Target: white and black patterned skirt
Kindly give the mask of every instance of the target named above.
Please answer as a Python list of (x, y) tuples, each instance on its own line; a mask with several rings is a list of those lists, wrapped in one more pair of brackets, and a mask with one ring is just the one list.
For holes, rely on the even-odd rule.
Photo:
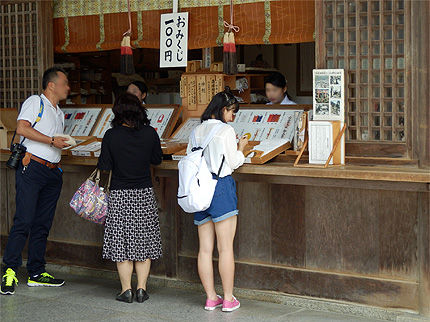
[(157, 204), (153, 188), (146, 188), (144, 189), (134, 189), (114, 190), (110, 192), (109, 199), (108, 212), (105, 224), (103, 251), (103, 258), (118, 262), (127, 260), (134, 261), (143, 261), (147, 259), (159, 259), (162, 255), (161, 238)]

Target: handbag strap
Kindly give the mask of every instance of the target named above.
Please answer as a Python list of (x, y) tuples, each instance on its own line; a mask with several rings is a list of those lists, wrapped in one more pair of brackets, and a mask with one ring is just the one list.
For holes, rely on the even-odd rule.
[[(96, 184), (99, 185), (101, 172), (97, 167), (91, 174), (88, 178), (88, 180), (95, 181)], [(112, 175), (112, 170), (110, 170), (107, 183), (106, 184), (104, 188), (106, 192), (108, 192), (110, 188)]]
[(112, 174), (112, 170), (110, 170), (108, 180), (106, 185), (105, 186), (105, 192), (108, 193), (110, 189)]
[(94, 179), (96, 175), (98, 169), (96, 168), (90, 175), (88, 178), (88, 180), (94, 181), (96, 179)]

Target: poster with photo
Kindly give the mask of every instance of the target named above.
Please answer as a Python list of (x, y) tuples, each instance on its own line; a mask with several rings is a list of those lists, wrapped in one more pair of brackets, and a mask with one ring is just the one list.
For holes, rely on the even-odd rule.
[(344, 121), (344, 104), (345, 100), (344, 79), (344, 69), (313, 69), (313, 120), (334, 120)]

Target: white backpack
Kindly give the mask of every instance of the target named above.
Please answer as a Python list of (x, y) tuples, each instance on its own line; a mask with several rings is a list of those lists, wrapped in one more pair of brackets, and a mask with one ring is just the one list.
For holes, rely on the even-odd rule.
[(205, 210), (209, 207), (212, 201), (218, 178), (224, 162), (225, 157), (223, 156), (222, 162), (216, 179), (214, 179), (212, 174), (209, 170), (203, 154), (206, 148), (215, 136), (225, 124), (223, 123), (219, 123), (212, 128), (212, 129), (201, 146), (198, 146), (195, 136), (195, 131), (191, 134), (192, 152), (179, 161), (178, 165), (179, 173), (179, 184), (177, 197), (178, 203), (185, 212), (189, 213), (193, 213)]

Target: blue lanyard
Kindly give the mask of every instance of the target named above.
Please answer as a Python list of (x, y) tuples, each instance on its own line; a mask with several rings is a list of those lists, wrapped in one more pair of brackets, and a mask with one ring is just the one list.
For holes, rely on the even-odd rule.
[[(40, 95), (40, 107), (38, 115), (35, 121), (32, 126), (33, 129), (38, 122), (40, 121), (44, 111), (44, 104), (43, 100)], [(12, 145), (16, 134), (16, 130), (12, 139), (11, 145)], [(24, 137), (20, 144), (22, 144), (25, 140), (26, 138)]]

